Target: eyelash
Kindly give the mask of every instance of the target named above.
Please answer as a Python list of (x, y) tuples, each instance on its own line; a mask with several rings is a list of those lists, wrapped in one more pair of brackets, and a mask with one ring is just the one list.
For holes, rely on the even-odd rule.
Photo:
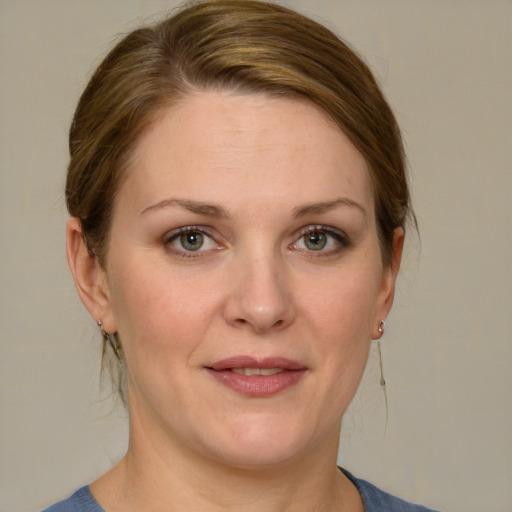
[(216, 245), (216, 249), (220, 251), (220, 248), (207, 228), (203, 226), (185, 226), (177, 229), (167, 234), (164, 239), (164, 244), (168, 249), (170, 251), (183, 258), (195, 258), (205, 256), (201, 253), (207, 252), (207, 250), (202, 249), (202, 245), (198, 250), (194, 251), (187, 250), (183, 248), (182, 249), (174, 247), (172, 243), (177, 240), (183, 235), (190, 234), (199, 234), (209, 239), (212, 243)]
[[(335, 255), (344, 249), (350, 246), (350, 241), (346, 234), (334, 228), (322, 225), (311, 225), (304, 228), (300, 231), (296, 241), (290, 246), (297, 250), (303, 251), (308, 254), (309, 257), (326, 257)], [(303, 249), (296, 246), (309, 234), (322, 234), (334, 240), (336, 247), (325, 250), (322, 248), (318, 250)], [(330, 243), (327, 239), (326, 244)]]
[[(335, 255), (345, 248), (350, 247), (350, 242), (346, 234), (336, 229), (321, 225), (310, 225), (300, 230), (295, 239), (296, 241), (288, 246), (292, 249), (307, 253), (309, 257), (323, 257)], [(203, 244), (195, 251), (174, 247), (173, 243), (183, 235), (190, 234), (198, 234), (207, 238), (214, 244), (217, 251), (221, 249), (210, 232), (210, 230), (203, 226), (185, 226), (177, 229), (167, 234), (164, 239), (164, 245), (173, 253), (183, 258), (193, 258), (204, 257), (203, 253), (208, 252), (212, 249), (203, 249)], [(335, 241), (336, 247), (326, 250), (323, 247), (318, 250), (297, 247), (300, 242), (309, 234), (322, 234)], [(329, 240), (325, 242), (328, 244)]]

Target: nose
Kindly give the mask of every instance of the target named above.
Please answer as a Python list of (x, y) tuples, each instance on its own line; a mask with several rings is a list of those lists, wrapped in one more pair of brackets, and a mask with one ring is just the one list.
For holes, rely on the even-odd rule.
[(230, 272), (230, 291), (224, 307), (224, 315), (227, 323), (235, 327), (248, 329), (258, 334), (281, 330), (285, 328), (293, 322), (296, 314), (291, 296), (290, 283), (283, 268), (279, 268), (278, 259), (274, 254), (263, 257), (241, 258), (240, 262)]

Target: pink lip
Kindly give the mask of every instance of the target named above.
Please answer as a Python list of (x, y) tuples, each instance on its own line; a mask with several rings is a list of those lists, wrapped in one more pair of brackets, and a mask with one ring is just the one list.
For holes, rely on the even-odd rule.
[[(251, 397), (267, 397), (275, 395), (296, 384), (303, 376), (307, 369), (304, 365), (290, 359), (279, 357), (273, 357), (258, 359), (247, 356), (236, 356), (216, 362), (205, 369), (218, 381), (229, 388), (241, 394)], [(250, 368), (265, 369), (278, 368), (282, 371), (273, 375), (252, 375), (250, 376), (238, 374), (231, 371), (234, 368)]]

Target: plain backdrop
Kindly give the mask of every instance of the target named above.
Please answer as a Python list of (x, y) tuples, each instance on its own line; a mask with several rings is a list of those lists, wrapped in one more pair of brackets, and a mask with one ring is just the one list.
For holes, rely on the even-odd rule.
[[(512, 221), (512, 1), (506, 0), (297, 0), (288, 4), (330, 25), (364, 55), (378, 77), (402, 126), (410, 165), (414, 204), (420, 224), (421, 242), (410, 229), (398, 294), (382, 345), (389, 400), (387, 421), (375, 350), (371, 354), (364, 382), (344, 422), (339, 462), (351, 471), (400, 496), (451, 512), (511, 511), (512, 451), (511, 405), (512, 391)], [(65, 261), (63, 184), (67, 159), (67, 132), (76, 101), (91, 72), (117, 36), (175, 6), (177, 2), (157, 0), (0, 0), (0, 345), (0, 512), (36, 511), (91, 481), (123, 455), (127, 436), (126, 414), (99, 387), (100, 338), (93, 321), (86, 315), (77, 298)]]

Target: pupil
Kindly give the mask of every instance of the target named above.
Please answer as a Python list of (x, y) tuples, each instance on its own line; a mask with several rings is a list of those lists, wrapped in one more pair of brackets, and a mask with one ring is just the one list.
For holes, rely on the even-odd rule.
[(308, 248), (314, 250), (320, 250), (324, 248), (326, 244), (327, 240), (325, 234), (320, 232), (314, 232), (307, 236), (305, 241)]
[(192, 232), (182, 234), (181, 238), (181, 242), (183, 247), (188, 250), (193, 251), (200, 249), (203, 244), (203, 237), (200, 233)]

